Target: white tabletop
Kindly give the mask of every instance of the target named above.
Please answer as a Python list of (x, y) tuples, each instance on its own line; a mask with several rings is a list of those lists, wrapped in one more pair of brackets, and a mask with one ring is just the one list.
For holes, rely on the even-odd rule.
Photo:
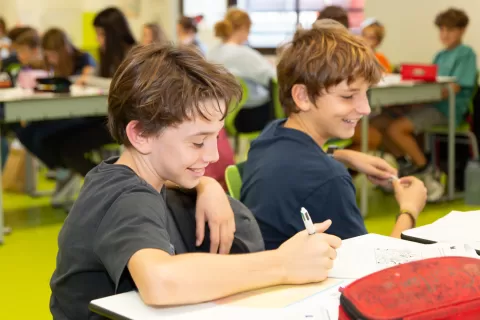
[(480, 251), (480, 211), (471, 211), (467, 212), (453, 211), (452, 212), (431, 224), (404, 231), (402, 234), (402, 238), (423, 243), (444, 242), (453, 243), (465, 243), (471, 245), (475, 250)]
[(397, 87), (406, 87), (418, 85), (433, 84), (443, 84), (448, 83), (455, 82), (456, 78), (447, 76), (437, 76), (436, 82), (428, 82), (409, 80), (402, 80), (400, 74), (387, 74), (382, 77), (380, 82), (376, 85), (372, 87), (374, 88)]
[(53, 93), (49, 92), (36, 92), (31, 89), (23, 89), (19, 87), (12, 88), (0, 89), (0, 101), (3, 102), (22, 101), (26, 100), (47, 99), (51, 99), (57, 97), (81, 97), (104, 96), (107, 94), (107, 91), (103, 89), (94, 87), (87, 87), (75, 85), (70, 86), (70, 93), (60, 94)]
[[(119, 319), (140, 319), (144, 320), (157, 319), (170, 319), (174, 320), (193, 319), (245, 319), (252, 318), (257, 319), (261, 317), (265, 319), (304, 319), (307, 314), (309, 319), (331, 320), (338, 319), (339, 293), (338, 288), (351, 283), (354, 279), (330, 278), (321, 283), (301, 286), (280, 286), (262, 289), (236, 295), (212, 302), (195, 305), (169, 308), (155, 308), (147, 306), (143, 303), (137, 292), (130, 292), (92, 301), (91, 305), (96, 311), (103, 310), (105, 315), (113, 315)], [(346, 248), (343, 255), (339, 250), (340, 259), (336, 262), (341, 265), (339, 272), (347, 271), (351, 273), (359, 267), (357, 255), (353, 264), (346, 255), (350, 255), (352, 250), (359, 252), (358, 247), (374, 247), (380, 245), (398, 248), (423, 246), (423, 245), (389, 237), (373, 234), (363, 236), (343, 241), (342, 247)], [(369, 271), (362, 268), (362, 272)]]

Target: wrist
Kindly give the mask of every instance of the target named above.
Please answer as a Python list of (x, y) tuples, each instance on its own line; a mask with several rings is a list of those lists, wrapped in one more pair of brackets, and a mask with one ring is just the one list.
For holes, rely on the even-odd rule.
[(414, 215), (411, 211), (407, 210), (400, 210), (400, 211), (397, 215), (396, 220), (397, 222), (401, 219), (410, 223), (412, 229), (416, 227), (416, 219), (417, 221), (416, 215)]
[(277, 280), (275, 285), (289, 284), (288, 269), (286, 265), (287, 261), (284, 257), (281, 248), (279, 248), (274, 250), (268, 251), (266, 252), (270, 252), (271, 255), (272, 253), (271, 260), (273, 263), (274, 268), (273, 269), (277, 276), (275, 277)]
[(199, 182), (195, 188), (196, 191), (199, 192), (203, 191), (206, 187), (216, 184), (218, 184), (218, 183), (214, 178), (204, 176), (200, 178)]

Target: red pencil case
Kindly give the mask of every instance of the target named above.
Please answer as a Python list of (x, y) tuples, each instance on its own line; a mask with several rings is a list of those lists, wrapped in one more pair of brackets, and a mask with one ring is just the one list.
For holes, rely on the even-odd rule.
[(401, 64), (401, 69), (400, 73), (401, 73), (402, 80), (416, 80), (430, 82), (435, 82), (436, 80), (438, 70), (438, 66), (434, 64), (428, 64), (430, 65), (422, 64)]
[(480, 319), (480, 259), (461, 257), (442, 257), (416, 261), (395, 266), (375, 273), (355, 281), (343, 290), (340, 300), (339, 320), (469, 320)]

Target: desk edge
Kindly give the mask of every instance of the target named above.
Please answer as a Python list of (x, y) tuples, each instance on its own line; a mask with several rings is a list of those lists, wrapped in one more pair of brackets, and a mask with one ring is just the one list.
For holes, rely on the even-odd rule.
[(93, 312), (109, 319), (116, 320), (134, 320), (126, 317), (114, 312), (97, 305), (91, 302), (90, 301), (88, 308), (89, 310)]
[[(429, 240), (412, 236), (406, 235), (402, 232), (401, 235), (401, 239), (408, 241), (425, 244), (434, 244), (438, 242), (430, 240)], [(480, 254), (480, 249), (475, 249), (476, 252), (479, 256)]]

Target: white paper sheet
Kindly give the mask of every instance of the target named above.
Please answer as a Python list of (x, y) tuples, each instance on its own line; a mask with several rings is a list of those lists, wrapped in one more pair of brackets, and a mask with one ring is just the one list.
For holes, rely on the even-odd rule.
[(334, 268), (329, 272), (329, 277), (336, 278), (353, 279), (357, 279), (392, 266), (428, 258), (448, 256), (464, 256), (480, 258), (471, 245), (460, 243), (440, 243), (428, 245), (387, 237), (377, 236), (374, 237), (369, 235), (355, 238), (350, 241), (344, 241), (343, 245), (337, 251), (337, 258), (334, 262)]

